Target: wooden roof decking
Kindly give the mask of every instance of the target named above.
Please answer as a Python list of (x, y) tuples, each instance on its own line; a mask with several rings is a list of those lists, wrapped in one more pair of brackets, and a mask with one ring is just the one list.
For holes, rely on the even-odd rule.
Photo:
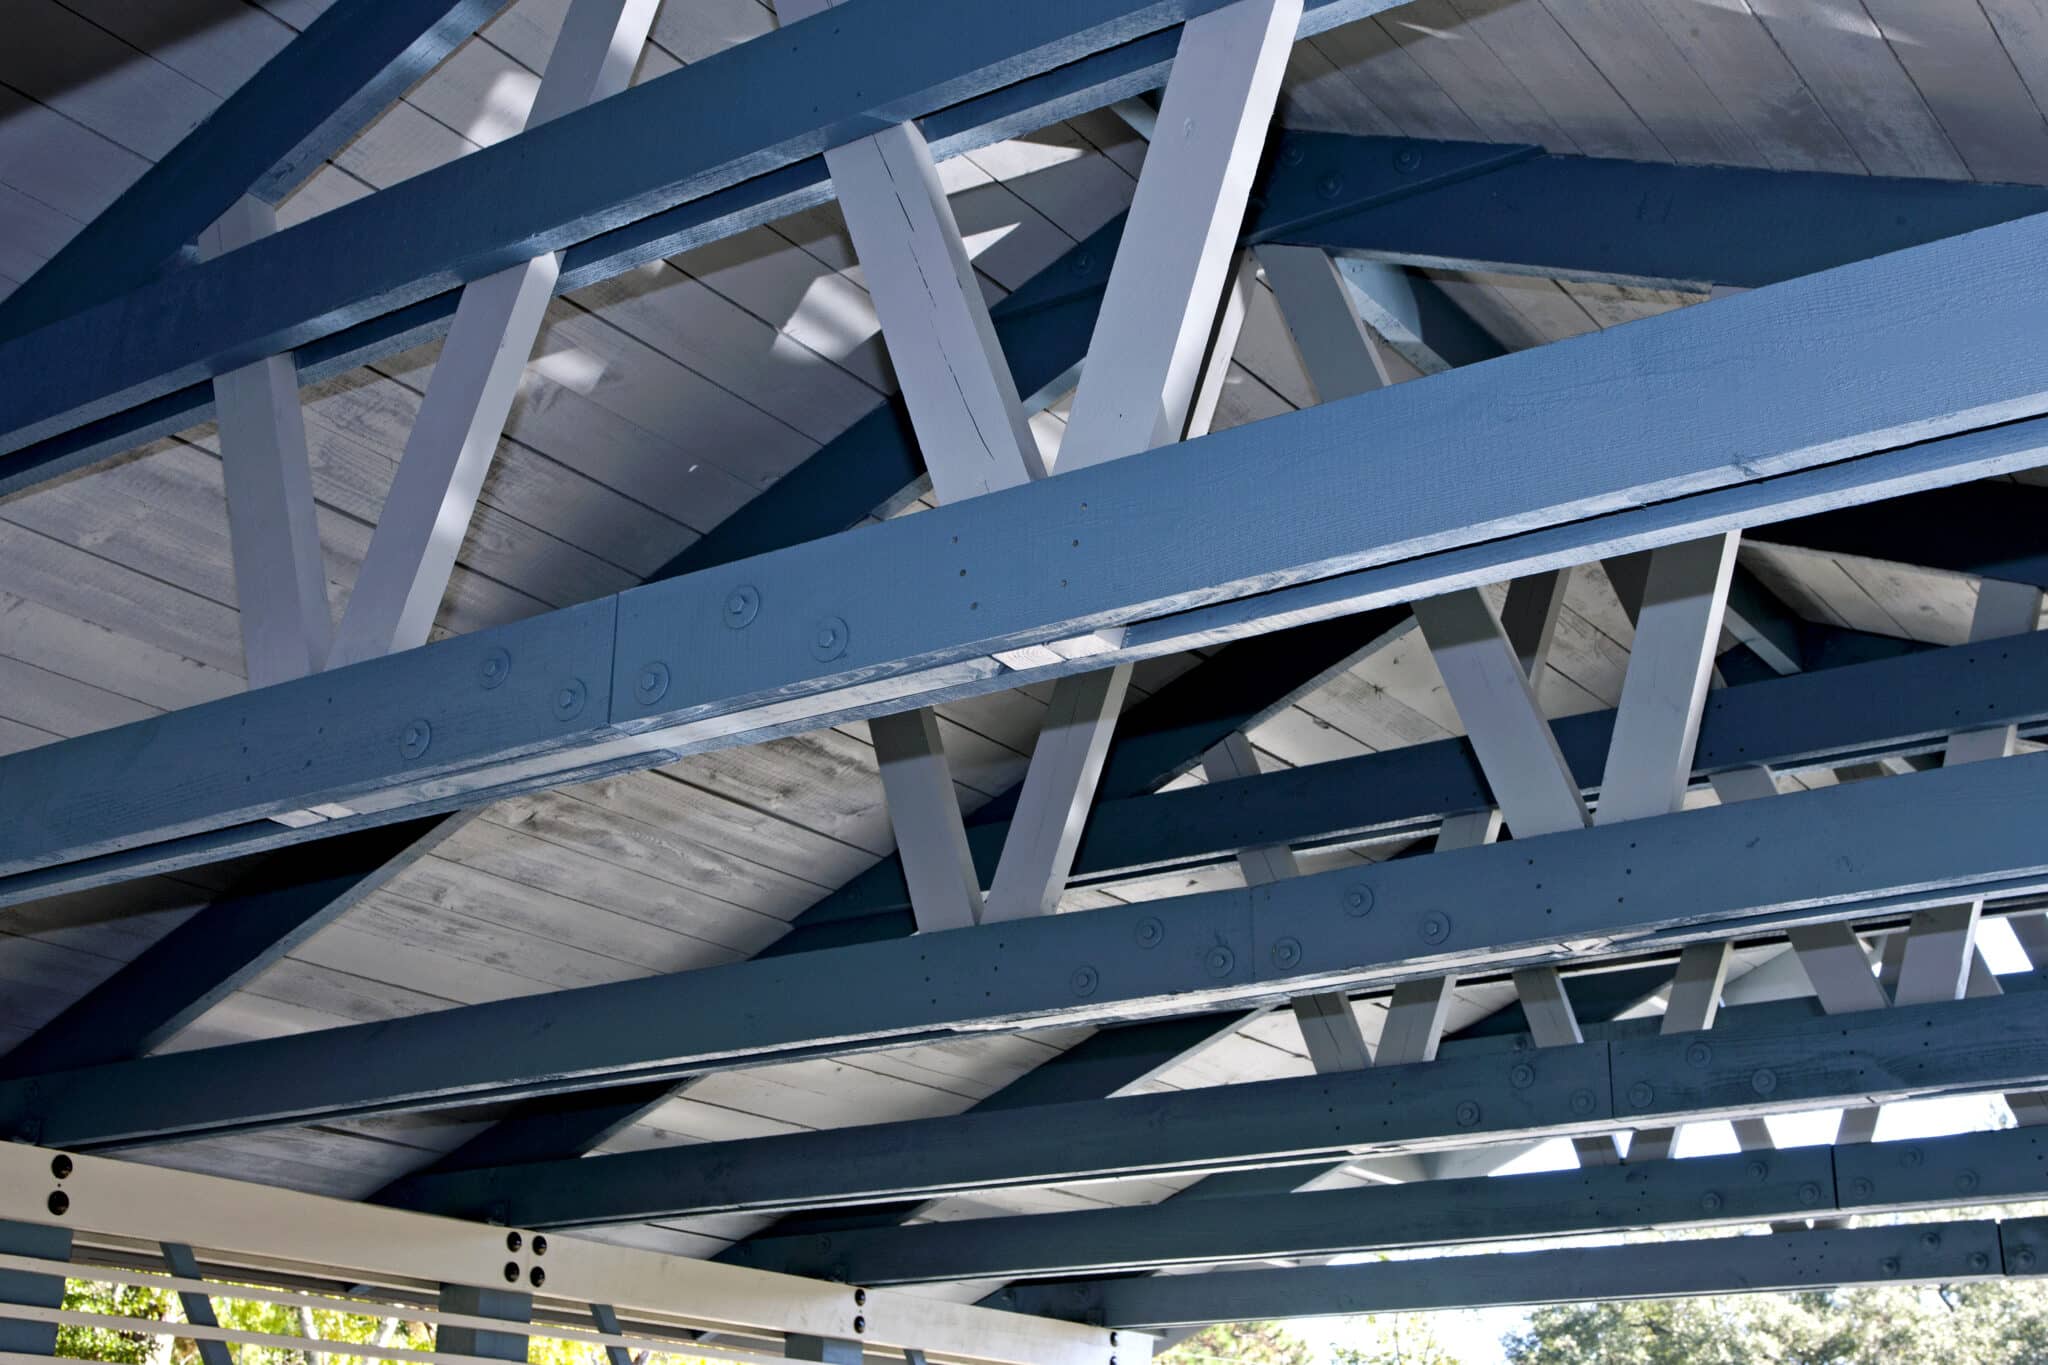
[[(2027, 0), (1420, 0), (1296, 46), (1282, 110), (1288, 124), (1352, 132), (1539, 143), (1559, 153), (2048, 184), (2048, 6)], [(796, 914), (891, 848), (866, 727), (852, 725), (501, 804), (204, 1018), (172, 1046), (208, 1045), (731, 961), (770, 944)], [(599, 596), (639, 581), (867, 411), (893, 383), (852, 251), (829, 204), (554, 301), (437, 624), (455, 634)], [(240, 691), (242, 678), (220, 467), (209, 426), (0, 505), (0, 753)], [(317, 0), (13, 0), (0, 56), (0, 293), (13, 287), (321, 9)], [(1063, 1033), (972, 1040), (717, 1074), (617, 1139), (619, 1148), (957, 1112), (1073, 1040)], [(942, 165), (985, 292), (999, 298), (1127, 206), (1145, 145), (1102, 112)], [(518, 0), (287, 201), (293, 222), (505, 137), (531, 95), (566, 0)], [(14, 1043), (169, 930), (217, 884), (201, 870), (0, 913), (0, 1048)], [(434, 361), (429, 345), (304, 393), (330, 587), (344, 602)], [(1459, 733), (1428, 651), (1413, 636), (1388, 647), (1252, 734), (1269, 766), (1305, 764)], [(473, 1133), (479, 1123), (419, 1115), (156, 1148), (139, 1158), (359, 1195)], [(1948, 644), (1964, 637), (1975, 587), (1954, 576), (1753, 544), (1743, 561), (1809, 619)], [(1699, 301), (1700, 296), (1540, 278), (1439, 273), (1444, 288), (1508, 348), (1536, 346)], [(1614, 705), (1632, 631), (1600, 573), (1580, 570), (1539, 693), (1552, 716)], [(964, 805), (976, 806), (1018, 781), (1045, 707), (1043, 688), (945, 706), (943, 728)], [(1217, 425), (1246, 423), (1314, 400), (1269, 292), (1258, 292)], [(666, 0), (641, 80), (772, 29), (772, 10), (756, 0)], [(1157, 1082), (1170, 1087), (1305, 1069), (1291, 1021), (1277, 1015)], [(1135, 1181), (952, 1200), (934, 1215), (1159, 1198), (1169, 1182)], [(702, 1253), (755, 1224), (728, 1217), (609, 1234)], [(1069, 893), (1070, 906), (1167, 895), (1235, 878), (1222, 868)], [(1140, 669), (1139, 696), (1194, 662), (1184, 655)], [(1059, 407), (1033, 420), (1042, 442), (1058, 440)], [(1485, 986), (1465, 994), (1468, 1014), (1500, 1003)]]

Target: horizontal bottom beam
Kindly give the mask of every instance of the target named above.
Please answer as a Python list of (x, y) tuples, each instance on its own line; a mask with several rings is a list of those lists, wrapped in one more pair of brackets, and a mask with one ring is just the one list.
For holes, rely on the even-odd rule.
[(1017, 1309), (1118, 1329), (1156, 1329), (1223, 1321), (1817, 1289), (1857, 1285), (1947, 1283), (2048, 1271), (2048, 1219), (1982, 1220), (1849, 1229), (1819, 1229), (1761, 1235), (1332, 1266), (1104, 1280), (1085, 1287), (1018, 1287)]
[[(1153, 1205), (835, 1230), (809, 1235), (757, 1236), (733, 1247), (721, 1259), (758, 1268), (877, 1285), (997, 1278), (1041, 1279), (1273, 1259), (1315, 1257), (1606, 1232), (1884, 1213), (1948, 1204), (2048, 1198), (2047, 1140), (2030, 1128), (1915, 1142), (1812, 1147), (1681, 1160), (1662, 1160), (1497, 1178), (1485, 1176), (1272, 1195), (1172, 1198)], [(1000, 1292), (990, 1305), (1010, 1306)]]

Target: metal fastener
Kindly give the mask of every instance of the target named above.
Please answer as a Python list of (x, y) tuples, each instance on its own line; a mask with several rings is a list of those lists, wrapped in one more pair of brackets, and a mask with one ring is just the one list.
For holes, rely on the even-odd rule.
[(511, 662), (508, 651), (502, 648), (493, 648), (479, 664), (479, 685), (487, 690), (497, 688), (509, 677)]
[(1901, 1154), (1901, 1164), (1908, 1167), (1917, 1167), (1923, 1164), (1925, 1159), (1924, 1151), (1916, 1146), (1909, 1148)]
[(1710, 1046), (1705, 1041), (1694, 1041), (1686, 1048), (1685, 1057), (1688, 1064), (1697, 1069), (1705, 1069), (1711, 1062), (1713, 1053)]
[(1158, 946), (1164, 939), (1164, 926), (1162, 920), (1155, 916), (1146, 916), (1138, 921), (1134, 928), (1134, 939), (1139, 947), (1149, 949)]
[(66, 1214), (70, 1206), (69, 1196), (61, 1190), (51, 1192), (46, 1202), (46, 1206), (50, 1214), (60, 1217)]
[(545, 1270), (539, 1266), (533, 1266), (529, 1273), (529, 1282), (533, 1288), (539, 1289), (544, 1285), (546, 1278)]
[(1718, 1191), (1708, 1191), (1701, 1196), (1700, 1203), (1702, 1210), (1710, 1214), (1719, 1212), (1724, 1206), (1725, 1199)]
[(635, 681), (635, 698), (642, 705), (650, 705), (660, 700), (667, 693), (671, 679), (670, 671), (664, 662), (652, 661), (643, 666)]
[(1778, 1079), (1775, 1072), (1767, 1068), (1762, 1068), (1755, 1072), (1751, 1079), (1751, 1087), (1758, 1096), (1767, 1096), (1775, 1092), (1778, 1085)]
[(1475, 1126), (1481, 1119), (1481, 1106), (1476, 1102), (1469, 1099), (1458, 1104), (1455, 1111), (1455, 1119), (1458, 1126), (1467, 1128)]
[(553, 700), (553, 712), (557, 719), (568, 720), (580, 715), (587, 699), (587, 690), (581, 679), (573, 679), (558, 687)]
[(857, 1315), (853, 1320), (853, 1330), (857, 1335), (865, 1332), (867, 1324), (864, 1316)]
[(1440, 911), (1432, 911), (1423, 918), (1420, 928), (1420, 935), (1425, 942), (1432, 945), (1439, 945), (1449, 937), (1451, 930), (1451, 922), (1449, 916)]
[(518, 1253), (525, 1243), (521, 1234), (516, 1231), (508, 1232), (505, 1240), (507, 1252)]
[(1982, 1252), (1975, 1252), (1970, 1255), (1969, 1264), (1972, 1270), (1980, 1273), (1988, 1270), (1990, 1262), (1989, 1254)]
[(1852, 1181), (1851, 1188), (1852, 1192), (1858, 1199), (1868, 1199), (1874, 1194), (1874, 1185), (1871, 1179), (1860, 1177)]
[(810, 652), (815, 660), (823, 662), (839, 658), (846, 653), (851, 633), (846, 623), (841, 617), (833, 616), (820, 619), (814, 626), (810, 642)]
[(1653, 1086), (1648, 1081), (1638, 1081), (1631, 1086), (1628, 1093), (1629, 1104), (1636, 1108), (1646, 1108), (1652, 1103), (1655, 1094)]
[(2031, 1248), (2021, 1247), (2013, 1252), (2008, 1258), (2012, 1266), (2016, 1269), (2023, 1272), (2031, 1270), (2036, 1264), (2036, 1254)]
[(1899, 1273), (1901, 1268), (1901, 1261), (1896, 1257), (1886, 1257), (1881, 1260), (1880, 1265), (1881, 1272), (1887, 1275), (1895, 1275)]
[(1519, 1089), (1524, 1089), (1531, 1085), (1535, 1077), (1533, 1067), (1526, 1063), (1518, 1063), (1510, 1068), (1509, 1079), (1512, 1087)]
[(1921, 1233), (1920, 1242), (1924, 1248), (1931, 1251), (1940, 1248), (1942, 1241), (1941, 1235), (1937, 1230), (1930, 1229)]
[(1768, 1164), (1760, 1159), (1754, 1159), (1746, 1164), (1746, 1172), (1754, 1179), (1760, 1181), (1767, 1179), (1769, 1170)]
[(1394, 163), (1397, 169), (1406, 172), (1413, 172), (1421, 166), (1421, 157), (1418, 151), (1411, 149), (1401, 149), (1394, 157)]
[(1346, 887), (1343, 893), (1343, 903), (1347, 914), (1353, 917), (1362, 917), (1368, 915), (1374, 907), (1375, 897), (1372, 888), (1360, 882)]
[(757, 589), (750, 585), (740, 585), (729, 592), (723, 604), (722, 619), (728, 628), (741, 629), (751, 625), (758, 615), (760, 607), (760, 596)]
[(1226, 946), (1218, 945), (1209, 950), (1205, 956), (1205, 965), (1210, 975), (1220, 978), (1227, 975), (1234, 969), (1235, 961), (1234, 954)]
[(1341, 177), (1333, 173), (1322, 176), (1318, 181), (1316, 187), (1317, 192), (1320, 197), (1327, 200), (1336, 198), (1342, 191), (1344, 182)]
[(1811, 1206), (1819, 1203), (1823, 1194), (1821, 1186), (1815, 1182), (1806, 1182), (1801, 1185), (1798, 1193), (1802, 1204)]
[(864, 1288), (856, 1287), (853, 1294), (854, 1301), (857, 1307), (864, 1306), (867, 1300), (867, 1292)]
[(1099, 984), (1099, 974), (1093, 967), (1084, 965), (1075, 969), (1070, 978), (1070, 985), (1076, 996), (1085, 997), (1092, 996)]
[(1278, 940), (1272, 947), (1271, 956), (1275, 966), (1283, 970), (1295, 968), (1302, 961), (1303, 949), (1298, 939), (1288, 937)]
[(517, 1283), (520, 1277), (520, 1268), (516, 1262), (509, 1261), (504, 1264), (502, 1274), (507, 1283)]
[(1967, 1194), (1972, 1193), (1978, 1188), (1980, 1181), (1978, 1175), (1973, 1171), (1964, 1171), (1955, 1178), (1955, 1187), (1959, 1193)]
[(54, 1178), (61, 1181), (69, 1177), (75, 1168), (72, 1158), (67, 1154), (60, 1153), (54, 1156), (51, 1162), (51, 1172)]
[(548, 1243), (545, 1235), (535, 1235), (532, 1240), (531, 1247), (533, 1256), (544, 1256), (548, 1249)]
[(414, 759), (423, 755), (431, 745), (432, 731), (429, 722), (424, 719), (415, 719), (407, 724), (402, 733), (400, 746), (403, 756), (409, 759)]
[(1573, 1092), (1569, 1098), (1569, 1106), (1574, 1114), (1583, 1115), (1591, 1114), (1596, 1105), (1596, 1099), (1592, 1091), (1587, 1089), (1580, 1089)]

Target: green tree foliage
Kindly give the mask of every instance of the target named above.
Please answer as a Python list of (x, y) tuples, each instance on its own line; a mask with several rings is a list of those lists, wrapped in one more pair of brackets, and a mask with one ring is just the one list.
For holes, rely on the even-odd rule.
[(1333, 1351), (1334, 1365), (1461, 1365), (1459, 1358), (1444, 1346), (1434, 1330), (1432, 1317), (1425, 1313), (1367, 1315), (1351, 1320), (1371, 1335), (1365, 1344), (1340, 1346)]
[(1161, 1359), (1174, 1365), (1315, 1365), (1315, 1353), (1309, 1343), (1274, 1321), (1215, 1324), (1183, 1340)]
[(2028, 1365), (2048, 1358), (2048, 1288), (2019, 1281), (1949, 1286), (1938, 1291), (1888, 1287), (1798, 1294), (1558, 1306), (1535, 1311), (1527, 1332), (1511, 1335), (1504, 1344), (1511, 1365), (1893, 1365), (1908, 1361), (1932, 1361), (1947, 1365)]

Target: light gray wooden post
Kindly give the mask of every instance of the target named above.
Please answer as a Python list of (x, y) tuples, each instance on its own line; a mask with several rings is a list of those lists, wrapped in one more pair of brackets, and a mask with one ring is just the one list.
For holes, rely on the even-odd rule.
[(914, 918), (920, 933), (972, 926), (980, 916), (982, 895), (935, 715), (929, 708), (873, 718), (869, 723), (889, 811), (903, 865)]
[[(72, 1251), (72, 1237), (68, 1228), (0, 1221), (0, 1253), (48, 1261), (69, 1261)], [(0, 1270), (0, 1303), (55, 1309), (62, 1306), (65, 1289), (65, 1277), (28, 1271)], [(0, 1353), (54, 1356), (57, 1331), (55, 1324), (15, 1320), (0, 1316)]]
[[(428, 638), (559, 275), (560, 253), (547, 253), (466, 285), (333, 642), (329, 666), (343, 665), (422, 645)], [(573, 0), (524, 126), (532, 128), (627, 88), (659, 0)]]
[(785, 1337), (785, 1357), (791, 1360), (817, 1362), (821, 1365), (860, 1365), (862, 1358), (862, 1346), (858, 1339), (824, 1337), (792, 1333)]
[[(327, 661), (333, 629), (295, 360), (288, 354), (267, 357), (213, 380), (245, 673), (250, 687), (260, 687), (317, 672)], [(275, 208), (259, 199), (246, 196), (201, 237), (202, 251), (210, 257), (234, 250), (276, 232)]]
[(1377, 389), (1393, 382), (1377, 343), (1366, 328), (1351, 295), (1328, 252), (1319, 248), (1270, 244), (1257, 247), (1256, 254), (1306, 372), (1320, 401), (1328, 402)]

